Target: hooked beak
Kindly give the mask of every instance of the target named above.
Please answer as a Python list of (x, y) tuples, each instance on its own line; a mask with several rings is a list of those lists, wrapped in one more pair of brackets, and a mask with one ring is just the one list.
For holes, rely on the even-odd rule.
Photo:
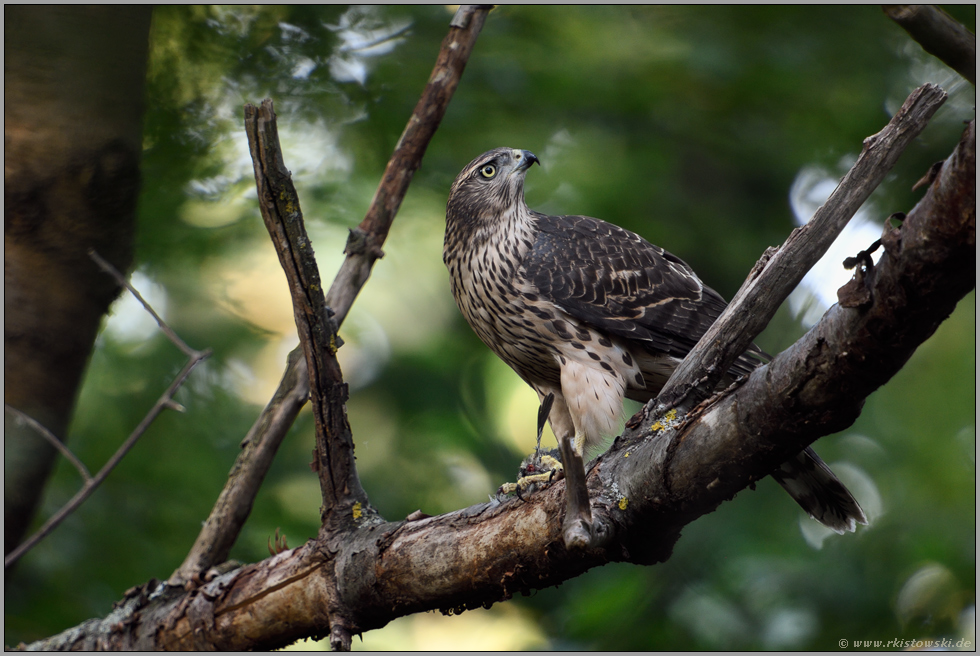
[(514, 172), (523, 172), (530, 168), (535, 163), (541, 164), (538, 159), (531, 151), (515, 149), (512, 152), (513, 157), (517, 164)]

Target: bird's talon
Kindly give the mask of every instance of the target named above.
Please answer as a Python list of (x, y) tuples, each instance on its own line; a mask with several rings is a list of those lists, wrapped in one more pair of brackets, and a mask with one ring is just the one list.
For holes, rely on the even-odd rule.
[(510, 495), (515, 493), (522, 500), (526, 500), (522, 493), (532, 493), (541, 487), (548, 485), (565, 477), (561, 461), (557, 457), (558, 451), (553, 449), (537, 451), (529, 456), (522, 462), (518, 480), (514, 483), (505, 483), (498, 488), (498, 494)]

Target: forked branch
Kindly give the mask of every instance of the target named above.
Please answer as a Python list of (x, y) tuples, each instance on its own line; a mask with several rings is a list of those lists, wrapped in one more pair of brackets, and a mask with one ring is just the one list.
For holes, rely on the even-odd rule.
[[(414, 172), (418, 169), (427, 146), (446, 111), (490, 8), (486, 6), (465, 5), (460, 7), (443, 42), (430, 78), (397, 146), (393, 153), (364, 220), (351, 234), (346, 250), (347, 256), (326, 297), (327, 306), (333, 310), (337, 328), (342, 324), (356, 296), (365, 283), (386, 239), (388, 231)], [(201, 573), (225, 560), (251, 509), (253, 501), (278, 447), (309, 394), (309, 376), (301, 345), (289, 355), (285, 373), (274, 396), (250, 430), (227, 483), (185, 561), (169, 580), (174, 584), (193, 579)], [(401, 166), (407, 173), (397, 173)]]

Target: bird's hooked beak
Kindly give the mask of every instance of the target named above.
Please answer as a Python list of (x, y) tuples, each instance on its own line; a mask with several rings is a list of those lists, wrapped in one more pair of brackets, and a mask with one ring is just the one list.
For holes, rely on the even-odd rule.
[(514, 149), (512, 155), (516, 164), (514, 172), (523, 172), (530, 168), (535, 163), (541, 164), (536, 156), (531, 152), (526, 150)]

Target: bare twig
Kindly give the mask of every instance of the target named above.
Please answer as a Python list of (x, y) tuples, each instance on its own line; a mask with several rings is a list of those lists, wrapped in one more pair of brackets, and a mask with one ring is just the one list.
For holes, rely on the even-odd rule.
[(686, 412), (708, 397), (728, 368), (766, 326), (782, 302), (829, 247), (853, 215), (885, 177), (906, 147), (924, 128), (930, 118), (946, 99), (946, 93), (936, 85), (926, 84), (914, 91), (891, 120), (879, 133), (865, 139), (861, 154), (826, 202), (817, 211), (807, 224), (795, 229), (775, 255), (767, 254), (744, 283), (727, 308), (673, 373), (656, 400), (657, 414), (671, 407)]
[(123, 286), (141, 303), (144, 308), (155, 320), (163, 333), (186, 355), (191, 358), (199, 356), (199, 352), (189, 347), (163, 320), (142, 296), (121, 273), (93, 249), (88, 249), (88, 255), (104, 272), (115, 278), (118, 283)]
[[(444, 41), (428, 83), (387, 166), (378, 190), (362, 224), (352, 232), (347, 249), (348, 257), (335, 279), (326, 298), (338, 327), (342, 324), (357, 294), (366, 281), (377, 258), (365, 250), (366, 237), (358, 248), (357, 235), (371, 234), (371, 242), (379, 254), (395, 214), (407, 190), (411, 175), (418, 168), (425, 150), (446, 110), (490, 7), (461, 6), (454, 17), (449, 35)], [(182, 565), (169, 580), (174, 583), (189, 579), (199, 572), (224, 561), (239, 533), (275, 452), (309, 394), (308, 368), (300, 345), (288, 356), (288, 363), (278, 390), (254, 424), (245, 442), (257, 446), (253, 449), (246, 447), (237, 459), (227, 483), (195, 543)], [(400, 166), (408, 167), (408, 178), (388, 175)], [(387, 220), (381, 221), (367, 218), (384, 216)], [(428, 117), (425, 123), (416, 120), (418, 116)]]
[(975, 85), (976, 79), (976, 38), (974, 34), (938, 7), (929, 5), (883, 5), (884, 12), (908, 32), (910, 36), (922, 46), (925, 51), (933, 55), (958, 72)]
[(56, 437), (52, 432), (28, 415), (17, 409), (5, 403), (5, 411), (14, 415), (21, 421), (26, 423), (60, 452), (76, 469), (86, 483), (90, 482), (92, 478), (88, 469), (63, 442)]
[(209, 349), (199, 351), (189, 348), (124, 279), (114, 267), (99, 256), (93, 251), (89, 251), (90, 256), (100, 267), (125, 285), (154, 317), (168, 336), (189, 358), (184, 366), (161, 396), (129, 436), (94, 477), (89, 477), (78, 492), (34, 534), (5, 556), (4, 567), (8, 568), (44, 538), (92, 494), (136, 443), (159, 414), (173, 403), (173, 396), (195, 367), (212, 353)]
[(327, 303), (333, 310), (338, 324), (342, 323), (356, 295), (366, 282), (375, 261), (384, 255), (381, 248), (414, 174), (419, 168), (428, 144), (442, 120), (490, 9), (489, 5), (465, 5), (460, 7), (444, 40), (428, 82), (387, 165), (370, 207), (360, 225), (352, 231), (345, 250), (347, 257), (336, 277), (327, 296)]

